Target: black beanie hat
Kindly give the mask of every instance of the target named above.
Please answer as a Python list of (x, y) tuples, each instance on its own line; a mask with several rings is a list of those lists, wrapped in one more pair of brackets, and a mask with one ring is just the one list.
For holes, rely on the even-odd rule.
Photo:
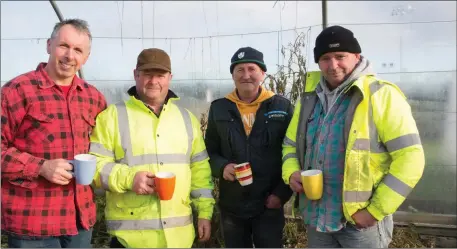
[(314, 51), (314, 55), (315, 63), (318, 63), (320, 57), (326, 53), (331, 52), (340, 52), (361, 53), (361, 48), (356, 38), (354, 37), (353, 32), (347, 29), (340, 26), (332, 26), (327, 28), (326, 28), (318, 35), (316, 39)]
[(267, 69), (263, 59), (263, 53), (253, 48), (249, 47), (243, 47), (239, 49), (238, 49), (232, 57), (231, 59), (230, 72), (232, 75), (235, 65), (241, 63), (255, 63), (266, 73)]

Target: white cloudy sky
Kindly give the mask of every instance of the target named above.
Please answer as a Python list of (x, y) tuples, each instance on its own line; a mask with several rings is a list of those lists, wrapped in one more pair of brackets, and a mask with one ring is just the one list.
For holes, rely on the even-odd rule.
[[(274, 31), (312, 26), (310, 34), (307, 52), (309, 56), (309, 68), (313, 70), (317, 68), (312, 59), (312, 50), (315, 38), (321, 30), (321, 1), (299, 1), (273, 1), (259, 2), (235, 1), (145, 2), (98, 1), (58, 1), (57, 3), (65, 18), (82, 18), (89, 22), (94, 39), (91, 57), (84, 68), (85, 77), (89, 80), (131, 80), (138, 53), (144, 48), (155, 46), (164, 49), (171, 54), (173, 71), (176, 79), (201, 78), (230, 78), (229, 69), (230, 58), (240, 46), (252, 46), (263, 52), (270, 72), (275, 72), (277, 63), (283, 62), (278, 57), (278, 32), (254, 35), (241, 35), (218, 37), (218, 35), (239, 34)], [(405, 2), (394, 1), (350, 2), (328, 2), (328, 23), (344, 25), (353, 31), (361, 44), (363, 54), (371, 60), (378, 72), (421, 71), (444, 71), (456, 69), (456, 1), (427, 1)], [(21, 73), (34, 69), (40, 61), (47, 61), (45, 46), (54, 24), (58, 21), (49, 1), (1, 1), (1, 81), (6, 81)], [(294, 31), (288, 31), (279, 36), (279, 45), (289, 43), (294, 37)], [(404, 10), (402, 15), (392, 15), (398, 9)]]

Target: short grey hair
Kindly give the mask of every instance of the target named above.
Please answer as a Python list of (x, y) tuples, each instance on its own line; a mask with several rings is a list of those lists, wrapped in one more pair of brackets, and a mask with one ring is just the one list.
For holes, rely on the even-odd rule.
[(78, 19), (67, 19), (60, 22), (56, 23), (53, 29), (50, 39), (54, 39), (57, 35), (60, 29), (65, 25), (70, 25), (74, 27), (75, 29), (88, 35), (90, 42), (92, 41), (92, 37), (91, 32), (90, 32), (88, 23), (84, 20)]

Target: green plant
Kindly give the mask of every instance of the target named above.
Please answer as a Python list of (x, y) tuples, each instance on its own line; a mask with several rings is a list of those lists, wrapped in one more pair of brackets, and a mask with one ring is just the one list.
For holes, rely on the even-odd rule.
[(287, 45), (282, 47), (281, 52), (283, 59), (287, 59), (287, 64), (283, 65), (278, 65), (278, 71), (273, 74), (267, 74), (263, 84), (268, 89), (289, 99), (293, 104), (303, 95), (305, 87), (307, 70), (307, 64), (306, 55), (302, 52), (307, 49), (306, 44), (307, 46), (306, 40), (309, 36), (309, 29), (306, 34), (302, 32), (298, 34), (295, 40)]

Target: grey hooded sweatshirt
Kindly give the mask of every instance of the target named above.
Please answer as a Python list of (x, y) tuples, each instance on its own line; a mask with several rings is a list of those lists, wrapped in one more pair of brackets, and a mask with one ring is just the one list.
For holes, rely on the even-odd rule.
[(322, 75), (318, 85), (316, 88), (316, 92), (323, 106), (325, 113), (329, 113), (329, 111), (333, 106), (336, 101), (345, 90), (347, 88), (351, 86), (353, 82), (359, 78), (366, 75), (375, 75), (371, 67), (371, 63), (365, 57), (361, 56), (361, 60), (356, 66), (352, 73), (349, 76), (341, 85), (334, 89), (330, 90), (327, 85), (325, 78)]

